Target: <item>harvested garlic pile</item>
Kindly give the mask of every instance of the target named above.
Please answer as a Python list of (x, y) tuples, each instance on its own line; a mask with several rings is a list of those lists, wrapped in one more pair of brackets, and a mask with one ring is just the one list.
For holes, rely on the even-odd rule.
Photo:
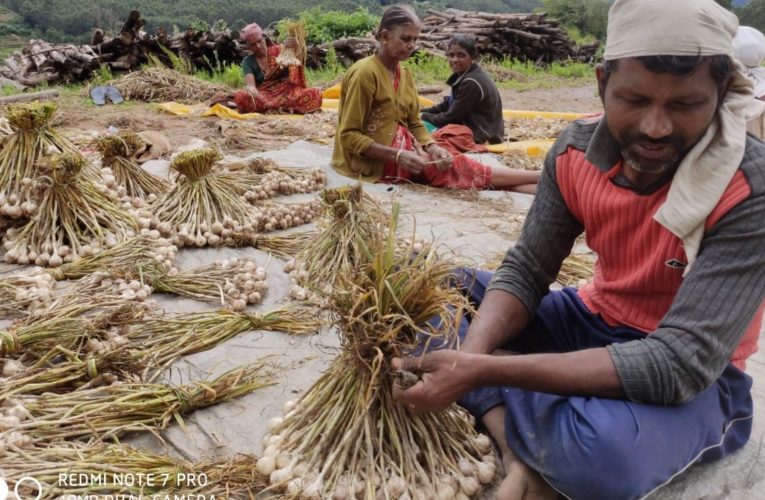
[(329, 497), (324, 495), (325, 485), (320, 476), (310, 469), (307, 463), (298, 461), (294, 455), (283, 451), (284, 446), (290, 438), (289, 434), (290, 430), (285, 428), (286, 421), (295, 418), (301, 410), (300, 403), (295, 401), (287, 401), (283, 407), (284, 417), (274, 417), (268, 422), (269, 432), (263, 439), (263, 451), (256, 465), (256, 469), (261, 475), (268, 476), (272, 485), (284, 485), (287, 495), (294, 498), (317, 500), (323, 498), (331, 498), (335, 500), (350, 500), (356, 498), (368, 498), (368, 482), (373, 484), (377, 498), (390, 498), (400, 500), (429, 500), (433, 498), (440, 500), (465, 500), (477, 497), (485, 487), (493, 482), (496, 476), (496, 460), (493, 454), (491, 441), (488, 436), (479, 434), (472, 438), (465, 448), (477, 450), (480, 456), (461, 457), (450, 474), (444, 474), (434, 480), (436, 488), (435, 496), (423, 487), (420, 495), (408, 493), (411, 486), (400, 476), (392, 472), (386, 479), (376, 476), (369, 478), (356, 477), (352, 478), (346, 474), (340, 477)]
[(299, 193), (308, 193), (317, 191), (325, 186), (327, 178), (325, 172), (321, 169), (314, 169), (316, 170), (307, 171), (305, 175), (297, 176), (292, 176), (284, 172), (276, 170), (269, 172), (262, 177), (261, 183), (252, 187), (243, 194), (247, 201), (253, 203), (259, 200), (271, 198), (281, 195), (289, 195)]
[(178, 270), (174, 266), (175, 261), (178, 249), (169, 239), (160, 237), (158, 232), (155, 229), (148, 232), (149, 236), (156, 241), (154, 259), (162, 264), (164, 270), (168, 273), (172, 273), (177, 274)]
[(295, 259), (290, 259), (285, 265), (283, 269), (289, 276), (291, 285), (289, 291), (288, 298), (299, 301), (316, 300), (317, 296), (307, 288), (305, 286), (309, 276), (308, 271)]
[(39, 200), (42, 195), (39, 183), (28, 177), (21, 179), (18, 193), (11, 193), (7, 195), (0, 193), (0, 214), (13, 219), (24, 218), (30, 218), (37, 212)]
[(205, 221), (200, 224), (198, 233), (194, 233), (188, 224), (181, 224), (178, 228), (178, 232), (172, 239), (173, 243), (178, 247), (191, 246), (203, 247), (208, 245), (211, 246), (233, 246), (237, 243), (233, 237), (237, 234), (248, 234), (253, 235), (258, 232), (253, 222), (247, 222), (243, 224), (238, 223), (229, 218), (227, 218), (222, 221), (217, 221), (208, 225)]
[(97, 181), (92, 181), (90, 174), (91, 168), (86, 159), (76, 152), (53, 156), (46, 161), (41, 179), (46, 179), (46, 188), (36, 215), (22, 227), (9, 229), (4, 237), (5, 257), (6, 262), (24, 265), (34, 263), (41, 266), (56, 267), (99, 253), (103, 247), (111, 248), (120, 241), (133, 237), (138, 223), (128, 212), (121, 209), (109, 195), (101, 193)]
[(44, 243), (41, 247), (37, 248), (21, 244), (16, 240), (21, 228), (8, 228), (4, 245), (6, 250), (5, 262), (11, 264), (16, 263), (22, 265), (28, 265), (32, 264), (42, 267), (57, 267), (66, 263), (75, 262), (82, 257), (90, 257), (100, 253), (107, 248), (111, 248), (118, 243), (117, 236), (110, 231), (104, 231), (104, 240), (93, 238), (82, 240), (79, 254), (68, 245), (55, 246), (49, 242)]
[(265, 231), (265, 232), (299, 226), (310, 222), (314, 220), (320, 212), (320, 204), (317, 200), (305, 203), (285, 204), (271, 203), (262, 205), (257, 207), (254, 217), (256, 230), (260, 232)]
[(261, 303), (263, 298), (269, 287), (266, 281), (267, 276), (265, 268), (258, 266), (252, 259), (239, 259), (232, 261), (223, 261), (217, 264), (224, 269), (236, 269), (240, 270), (231, 281), (227, 280), (223, 289), (223, 293), (230, 302), (232, 309), (237, 312), (241, 312), (245, 310), (247, 306)]
[(232, 260), (226, 260), (180, 272), (173, 269), (165, 275), (154, 277), (153, 286), (155, 292), (175, 294), (192, 299), (210, 302), (217, 302), (230, 307), (235, 311), (240, 312), (245, 310), (248, 304), (259, 304), (268, 289), (266, 281), (266, 271), (263, 267), (259, 267), (254, 260), (247, 258), (241, 258)]
[(103, 339), (89, 338), (85, 344), (85, 349), (87, 353), (98, 354), (110, 351), (127, 344), (130, 341), (122, 335), (120, 329), (116, 327), (113, 327), (103, 333), (104, 337)]
[[(157, 217), (147, 207), (146, 209), (142, 203), (137, 203), (140, 207), (135, 207), (129, 211), (137, 219), (141, 234), (146, 234), (150, 231), (158, 231), (162, 237), (171, 238), (174, 234), (174, 226), (169, 222), (163, 222)], [(151, 194), (147, 196), (147, 204), (156, 201), (156, 195)], [(140, 198), (136, 198), (136, 200), (141, 200)]]
[(52, 292), (56, 286), (56, 280), (39, 267), (34, 267), (30, 271), (5, 278), (0, 283), (0, 312), (17, 312), (21, 308), (35, 308), (49, 303), (52, 297)]
[(5, 451), (11, 448), (28, 448), (33, 445), (33, 441), (32, 437), (17, 430), (20, 426), (31, 417), (20, 400), (10, 398), (5, 400), (0, 408), (0, 457), (2, 457)]
[(23, 364), (19, 361), (11, 358), (7, 358), (2, 361), (2, 369), (1, 373), (3, 377), (11, 377), (18, 374), (23, 372), (25, 368)]
[(112, 285), (120, 294), (120, 298), (127, 300), (141, 302), (146, 300), (152, 292), (152, 288), (148, 284), (144, 284), (137, 280), (131, 280), (129, 281), (119, 278), (113, 280)]

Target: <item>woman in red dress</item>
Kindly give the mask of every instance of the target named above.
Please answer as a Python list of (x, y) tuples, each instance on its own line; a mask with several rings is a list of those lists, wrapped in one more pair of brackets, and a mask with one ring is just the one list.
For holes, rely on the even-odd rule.
[[(242, 65), (245, 79), (246, 89), (236, 93), (233, 98), (239, 112), (243, 113), (256, 112), (260, 113), (273, 112), (284, 112), (305, 114), (320, 110), (322, 99), (320, 89), (307, 87), (303, 66), (280, 66), (276, 60), (283, 48), (277, 44), (267, 45), (266, 38), (259, 25), (253, 23), (244, 27), (240, 35), (252, 52), (252, 54), (244, 58)], [(287, 38), (285, 42), (285, 48), (298, 49), (295, 38)]]

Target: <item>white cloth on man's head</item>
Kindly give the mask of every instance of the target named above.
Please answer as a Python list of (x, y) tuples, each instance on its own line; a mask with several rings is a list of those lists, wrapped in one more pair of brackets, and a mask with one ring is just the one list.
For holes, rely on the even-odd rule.
[(758, 30), (748, 26), (740, 26), (737, 31), (732, 43), (735, 56), (748, 68), (760, 67), (765, 59), (765, 35)]
[[(745, 73), (745, 67), (734, 58), (734, 76), (717, 114), (703, 136), (683, 158), (674, 175), (666, 200), (654, 215), (654, 219), (682, 240), (688, 263), (685, 273), (689, 271), (696, 258), (704, 232), (704, 222), (717, 205), (727, 187), (737, 171), (744, 154), (746, 135), (746, 122), (749, 116), (760, 115), (765, 106), (753, 105), (753, 85)], [(738, 28), (738, 18), (712, 0), (616, 0), (609, 11), (606, 48), (604, 58), (610, 60), (633, 57), (667, 55), (688, 56), (733, 55), (732, 40)]]
[(758, 30), (748, 26), (740, 26), (733, 40), (733, 46), (735, 57), (741, 61), (747, 68), (747, 75), (753, 81), (754, 87), (754, 96), (759, 98), (765, 95), (765, 68), (761, 67), (765, 59), (765, 35)]

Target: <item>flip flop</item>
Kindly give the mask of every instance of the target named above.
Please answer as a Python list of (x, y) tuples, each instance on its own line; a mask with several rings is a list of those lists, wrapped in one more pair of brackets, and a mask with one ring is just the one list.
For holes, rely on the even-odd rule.
[(119, 104), (125, 101), (124, 100), (119, 91), (116, 87), (112, 86), (106, 86), (106, 96), (110, 99), (113, 104)]
[(91, 89), (90, 95), (94, 103), (98, 106), (105, 105), (105, 99), (107, 92), (107, 88), (103, 86), (99, 86)]

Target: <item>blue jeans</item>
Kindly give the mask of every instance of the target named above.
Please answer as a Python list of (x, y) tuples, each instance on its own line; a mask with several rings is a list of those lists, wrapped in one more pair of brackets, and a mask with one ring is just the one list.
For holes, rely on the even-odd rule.
[[(716, 460), (742, 447), (751, 434), (753, 407), (750, 393), (752, 378), (730, 364), (718, 380), (688, 403), (672, 406), (646, 404), (620, 399), (556, 395), (506, 387), (487, 387), (470, 392), (460, 403), (478, 418), (495, 406), (504, 405), (507, 444), (524, 463), (541, 474), (558, 492), (572, 499), (627, 499), (642, 498), (668, 482), (675, 475), (695, 462)], [(624, 327), (612, 328), (587, 309), (572, 288), (552, 292), (544, 298), (526, 330), (503, 348), (523, 353), (544, 352), (567, 352), (644, 338), (643, 332)], [(456, 273), (458, 281), (477, 306), (482, 300), (492, 273), (483, 271), (461, 270)], [(459, 334), (464, 338), (469, 322), (464, 321)]]

